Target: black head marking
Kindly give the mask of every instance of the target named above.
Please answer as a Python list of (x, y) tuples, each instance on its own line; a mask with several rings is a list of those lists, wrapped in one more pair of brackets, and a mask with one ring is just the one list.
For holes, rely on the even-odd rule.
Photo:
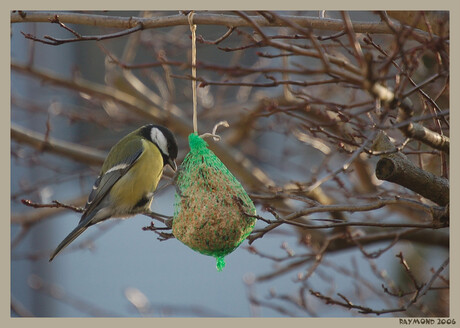
[(140, 135), (144, 138), (150, 141), (156, 145), (162, 154), (164, 165), (168, 164), (171, 160), (173, 161), (177, 158), (178, 150), (177, 142), (173, 134), (170, 130), (163, 126), (151, 124), (147, 124), (140, 129)]

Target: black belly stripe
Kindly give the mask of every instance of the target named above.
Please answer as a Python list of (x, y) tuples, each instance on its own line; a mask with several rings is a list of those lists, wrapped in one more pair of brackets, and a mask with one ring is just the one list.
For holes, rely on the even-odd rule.
[(138, 201), (134, 207), (136, 208), (140, 207), (144, 207), (150, 200), (151, 199), (145, 196), (143, 197)]

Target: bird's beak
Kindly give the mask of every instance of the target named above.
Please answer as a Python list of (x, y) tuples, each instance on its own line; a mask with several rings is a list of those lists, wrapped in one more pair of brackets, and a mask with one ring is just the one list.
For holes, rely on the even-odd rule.
[(167, 163), (175, 172), (177, 169), (177, 165), (175, 161), (176, 160), (174, 160), (170, 158), (169, 157)]

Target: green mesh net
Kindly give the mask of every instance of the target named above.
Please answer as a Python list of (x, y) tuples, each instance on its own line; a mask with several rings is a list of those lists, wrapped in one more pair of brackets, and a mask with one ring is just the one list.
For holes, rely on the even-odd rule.
[(176, 178), (175, 208), (173, 224), (173, 233), (176, 238), (192, 249), (203, 254), (215, 257), (217, 261), (216, 266), (219, 272), (225, 267), (224, 257), (238, 247), (252, 231), (256, 222), (255, 218), (246, 214), (255, 215), (256, 211), (255, 206), (239, 182), (212, 151), (207, 148), (207, 143), (196, 134), (189, 134), (189, 140), (190, 150), (181, 165)]

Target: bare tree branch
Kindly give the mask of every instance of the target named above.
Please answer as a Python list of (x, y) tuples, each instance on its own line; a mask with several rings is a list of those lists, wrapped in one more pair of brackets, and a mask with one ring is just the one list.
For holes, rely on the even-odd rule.
[(95, 149), (76, 144), (55, 139), (51, 137), (45, 138), (47, 137), (43, 134), (29, 130), (14, 123), (11, 123), (11, 137), (14, 141), (32, 146), (38, 150), (48, 152), (92, 165), (101, 165), (105, 158), (106, 154)]
[[(403, 154), (397, 152), (392, 154), (382, 155), (376, 166), (376, 174), (377, 178), (399, 184), (409, 189), (414, 191), (440, 205), (445, 207), (449, 202), (449, 180), (439, 177), (431, 173), (423, 170), (416, 166)], [(389, 139), (384, 133), (380, 133), (373, 146), (376, 151), (387, 151), (395, 148)]]
[[(178, 15), (159, 17), (146, 18), (134, 17), (123, 17), (99, 15), (72, 13), (59, 13), (59, 18), (61, 22), (66, 23), (105, 27), (132, 28), (141, 22), (145, 29), (182, 25), (187, 26), (189, 25), (186, 15)], [(284, 18), (301, 26), (324, 30), (343, 31), (343, 21), (338, 19), (294, 16), (288, 15), (283, 15)], [(194, 23), (200, 25), (219, 25), (235, 27), (247, 27), (251, 25), (242, 18), (233, 15), (196, 13), (194, 16)], [(11, 23), (28, 22), (48, 22), (53, 19), (56, 14), (55, 12), (13, 11), (11, 14)], [(367, 32), (372, 33), (388, 34), (393, 33), (386, 23), (353, 22), (353, 30), (357, 33)], [(272, 24), (264, 18), (255, 16), (253, 19), (256, 24), (263, 26), (271, 26), (278, 27), (284, 25), (277, 22)], [(428, 38), (429, 34), (420, 30), (415, 30), (418, 36)]]

